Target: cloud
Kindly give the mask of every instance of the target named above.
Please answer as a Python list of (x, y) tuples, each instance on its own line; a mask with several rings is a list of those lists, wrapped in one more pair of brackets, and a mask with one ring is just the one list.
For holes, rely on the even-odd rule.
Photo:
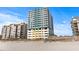
[(16, 14), (16, 16), (14, 15), (4, 13), (0, 13), (0, 35), (1, 33), (2, 29), (1, 31), (2, 27), (2, 26), (12, 24), (24, 22), (24, 20), (19, 18)]
[(54, 31), (56, 35), (69, 36), (67, 35), (71, 36), (72, 34), (71, 24), (65, 21), (62, 22), (64, 23), (58, 23), (54, 24)]

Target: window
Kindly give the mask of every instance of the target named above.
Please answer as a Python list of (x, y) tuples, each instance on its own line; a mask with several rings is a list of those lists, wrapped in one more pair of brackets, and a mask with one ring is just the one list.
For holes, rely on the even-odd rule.
[(48, 20), (47, 16), (43, 19), (46, 19), (48, 22), (47, 18)]
[(41, 28), (38, 29), (41, 30)]
[(30, 35), (29, 37), (31, 37)]
[(31, 31), (31, 29), (28, 30)]
[(35, 30), (34, 28), (33, 30)]
[(45, 35), (45, 37), (48, 37), (48, 35)]
[(47, 27), (44, 28), (47, 29)]
[(47, 34), (49, 33), (44, 33)]
[(47, 32), (46, 30), (45, 32)]
[(33, 27), (35, 27), (34, 25)]
[(27, 32), (30, 33), (32, 32)]
[(37, 27), (36, 30), (38, 30)]

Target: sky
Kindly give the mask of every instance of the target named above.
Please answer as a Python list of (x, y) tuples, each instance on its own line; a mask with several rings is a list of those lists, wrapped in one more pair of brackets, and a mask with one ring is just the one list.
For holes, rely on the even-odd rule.
[[(66, 36), (71, 36), (72, 34), (71, 23), (72, 17), (77, 16), (79, 16), (79, 8), (77, 7), (48, 7), (49, 11), (53, 18), (54, 32), (55, 34), (61, 36), (59, 35)], [(0, 7), (0, 35), (1, 33), (2, 30), (1, 30), (4, 25), (14, 24), (18, 23), (25, 22), (27, 23), (28, 19), (27, 16), (28, 18), (28, 11), (32, 10), (34, 7)]]

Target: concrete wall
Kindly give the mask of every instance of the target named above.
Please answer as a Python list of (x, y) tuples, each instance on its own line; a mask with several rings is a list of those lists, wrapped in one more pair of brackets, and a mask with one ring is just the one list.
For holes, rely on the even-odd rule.
[(57, 41), (72, 41), (73, 39), (73, 37), (71, 36), (59, 36), (61, 37), (53, 36), (49, 36), (48, 40)]
[(79, 41), (79, 36), (73, 36), (73, 40), (78, 41)]

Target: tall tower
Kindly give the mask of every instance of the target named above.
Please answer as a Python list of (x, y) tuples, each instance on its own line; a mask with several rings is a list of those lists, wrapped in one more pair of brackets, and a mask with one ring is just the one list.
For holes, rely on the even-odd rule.
[(28, 39), (43, 39), (41, 38), (46, 39), (47, 39), (49, 35), (54, 35), (53, 24), (53, 19), (50, 13), (49, 12), (48, 8), (44, 7), (41, 7), (37, 8), (37, 6), (34, 10), (30, 11), (29, 12), (28, 19), (28, 23), (27, 36)]

